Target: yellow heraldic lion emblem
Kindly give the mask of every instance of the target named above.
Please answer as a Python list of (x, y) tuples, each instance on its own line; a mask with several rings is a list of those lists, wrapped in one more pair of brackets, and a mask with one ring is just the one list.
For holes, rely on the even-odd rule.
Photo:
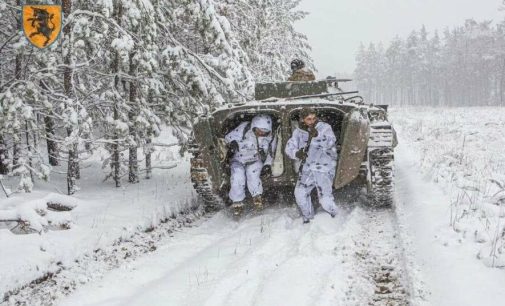
[(62, 10), (60, 5), (23, 5), (23, 28), (25, 35), (30, 42), (35, 46), (42, 49), (51, 45), (58, 37), (61, 31), (62, 25)]

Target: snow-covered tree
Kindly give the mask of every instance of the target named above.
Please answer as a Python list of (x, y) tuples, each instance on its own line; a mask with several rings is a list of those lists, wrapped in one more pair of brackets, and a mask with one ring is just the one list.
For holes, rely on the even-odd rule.
[[(187, 141), (194, 116), (229, 102), (241, 102), (252, 98), (255, 81), (284, 80), (289, 70), (289, 62), (296, 57), (303, 58), (311, 67), (310, 48), (304, 35), (294, 30), (294, 23), (307, 14), (296, 10), (300, 0), (101, 0), (94, 1), (80, 0), (43, 1), (34, 0), (29, 3), (62, 3), (65, 21), (60, 38), (48, 48), (40, 50), (30, 45), (21, 30), (20, 22), (21, 0), (8, 0), (0, 3), (0, 52), (3, 61), (0, 71), (0, 174), (19, 176), (21, 190), (30, 190), (35, 178), (47, 178), (53, 167), (65, 167), (67, 175), (67, 191), (70, 195), (79, 189), (80, 164), (98, 148), (105, 148), (109, 153), (103, 164), (107, 176), (119, 187), (127, 176), (129, 183), (139, 182), (141, 171), (146, 171), (146, 178), (151, 175), (150, 154), (154, 151), (153, 138), (160, 133), (161, 124), (168, 125), (182, 143)], [(145, 170), (140, 165), (138, 155), (141, 148), (145, 156)]]
[(292, 59), (297, 58), (303, 59), (310, 68), (314, 68), (312, 60), (309, 55), (310, 47), (305, 36), (294, 29), (294, 23), (304, 18), (308, 13), (296, 9), (300, 2), (299, 0), (219, 0), (220, 12), (229, 18), (232, 27), (238, 34), (240, 45), (248, 54), (250, 61), (250, 67), (256, 81), (284, 81), (289, 72), (289, 64)]

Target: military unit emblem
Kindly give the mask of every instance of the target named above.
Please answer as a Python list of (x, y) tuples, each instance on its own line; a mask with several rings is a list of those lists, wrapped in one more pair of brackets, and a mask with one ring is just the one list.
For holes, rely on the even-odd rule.
[(30, 42), (31, 43), (38, 48), (42, 49), (51, 45), (58, 37), (61, 31), (62, 25), (62, 10), (60, 5), (24, 5), (22, 12), (23, 28), (25, 35)]

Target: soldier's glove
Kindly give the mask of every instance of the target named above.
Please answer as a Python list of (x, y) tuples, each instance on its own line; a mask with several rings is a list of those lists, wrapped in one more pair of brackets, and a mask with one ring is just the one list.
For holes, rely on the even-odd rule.
[(230, 142), (229, 145), (229, 151), (232, 155), (233, 154), (237, 152), (239, 152), (239, 147), (238, 142), (234, 140), (235, 141)]
[(304, 150), (303, 148), (301, 149), (295, 153), (296, 158), (298, 158), (298, 159), (303, 161), (304, 160), (307, 158), (307, 154)]
[(272, 176), (272, 170), (270, 165), (266, 165), (262, 168), (260, 176), (262, 179), (266, 179)]
[(310, 136), (310, 137), (315, 138), (318, 136), (318, 132), (316, 128), (314, 127), (310, 127), (308, 128), (308, 132)]

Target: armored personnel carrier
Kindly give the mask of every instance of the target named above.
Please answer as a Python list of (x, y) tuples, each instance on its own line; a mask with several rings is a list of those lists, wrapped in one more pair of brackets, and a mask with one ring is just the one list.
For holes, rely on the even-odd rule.
[(393, 201), (393, 171), (394, 149), (397, 143), (396, 135), (387, 117), (387, 106), (366, 104), (356, 92), (344, 92), (339, 88), (339, 83), (351, 80), (331, 79), (322, 81), (265, 83), (256, 85), (254, 101), (224, 105), (210, 113), (199, 117), (194, 125), (193, 132), (189, 147), (192, 154), (191, 163), (191, 179), (195, 189), (203, 198), (206, 210), (210, 211), (224, 208), (228, 205), (229, 175), (223, 166), (227, 150), (223, 137), (242, 122), (251, 120), (256, 114), (269, 114), (273, 119), (273, 129), (277, 142), (272, 169), (272, 176), (262, 182), (266, 193), (270, 190), (287, 190), (292, 192), (298, 178), (298, 165), (284, 154), (284, 148), (293, 131), (298, 126), (300, 110), (304, 107), (309, 106), (317, 110), (319, 119), (331, 125), (337, 138), (338, 159), (334, 186), (337, 190), (349, 185), (366, 187), (369, 205), (376, 207), (390, 206)]

